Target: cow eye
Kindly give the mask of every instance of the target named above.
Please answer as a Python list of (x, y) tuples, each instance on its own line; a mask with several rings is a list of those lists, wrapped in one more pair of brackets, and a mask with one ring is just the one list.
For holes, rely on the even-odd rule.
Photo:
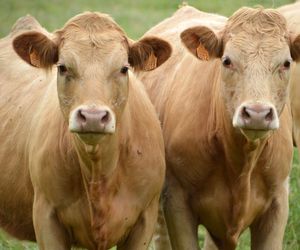
[(129, 66), (125, 66), (123, 67), (122, 67), (120, 71), (122, 74), (126, 74), (127, 73), (129, 68), (127, 67)]
[(229, 68), (233, 65), (232, 64), (231, 60), (228, 56), (224, 56), (226, 57), (222, 58), (222, 63), (224, 67)]
[(59, 74), (63, 75), (67, 73), (67, 71), (68, 71), (66, 66), (63, 64), (61, 64), (57, 66)]
[(288, 60), (286, 60), (283, 65), (285, 69), (289, 69), (291, 64), (292, 63)]

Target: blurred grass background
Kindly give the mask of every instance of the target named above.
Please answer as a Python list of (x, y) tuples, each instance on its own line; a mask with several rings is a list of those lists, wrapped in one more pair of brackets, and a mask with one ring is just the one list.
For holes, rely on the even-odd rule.
[[(98, 11), (110, 14), (126, 31), (131, 38), (139, 38), (144, 32), (157, 23), (172, 14), (182, 2), (182, 0), (92, 0), (4, 0), (0, 0), (0, 37), (7, 34), (15, 21), (20, 17), (29, 14), (35, 16), (40, 22), (40, 23), (50, 31), (60, 28), (68, 19), (77, 14), (84, 11)], [(230, 15), (238, 8), (245, 5), (250, 6), (261, 5), (267, 7), (275, 7), (292, 2), (292, 0), (262, 0), (264, 1), (253, 0), (186, 0), (189, 4), (198, 8), (203, 11), (219, 13), (225, 15)]]
[[(137, 39), (150, 28), (165, 18), (169, 16), (182, 4), (182, 0), (109, 0), (26, 0), (0, 0), (0, 37), (6, 36), (14, 23), (19, 17), (29, 14), (33, 16), (46, 28), (50, 31), (60, 28), (70, 18), (75, 15), (84, 11), (98, 11), (110, 14), (121, 26), (127, 33), (130, 38)], [(285, 234), (284, 247), (285, 250), (300, 250), (300, 167), (298, 157), (296, 150), (290, 181), (290, 210), (289, 219)], [(255, 6), (260, 5), (275, 8), (294, 1), (288, 0), (225, 0), (189, 0), (185, 2), (204, 11), (217, 13), (229, 16), (237, 9), (242, 6)], [(37, 248), (34, 243), (21, 242), (11, 238), (4, 233), (0, 231), (0, 250), (12, 249), (15, 250), (36, 250)], [(250, 249), (249, 233), (247, 231), (241, 238), (238, 250), (245, 250)], [(199, 240), (200, 246), (203, 246), (204, 234), (204, 230), (200, 227), (199, 234)]]

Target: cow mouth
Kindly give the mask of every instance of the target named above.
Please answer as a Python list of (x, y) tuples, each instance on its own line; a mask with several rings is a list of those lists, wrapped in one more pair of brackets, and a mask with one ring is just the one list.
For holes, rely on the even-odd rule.
[(111, 132), (101, 131), (72, 131), (70, 132), (75, 133), (79, 135), (92, 135), (90, 136), (94, 135), (97, 136), (97, 135), (101, 135), (112, 134)]
[(105, 131), (97, 132), (91, 132), (87, 131), (83, 132), (74, 132), (76, 131), (72, 132), (78, 136), (80, 140), (86, 144), (91, 145), (95, 145), (100, 143), (102, 139), (106, 138), (108, 134), (109, 135), (112, 135), (112, 133), (104, 132)]
[(253, 129), (245, 128), (241, 128), (240, 130), (241, 132), (248, 140), (253, 141), (258, 139), (262, 139), (267, 137), (268, 136), (270, 131), (273, 131), (269, 129)]

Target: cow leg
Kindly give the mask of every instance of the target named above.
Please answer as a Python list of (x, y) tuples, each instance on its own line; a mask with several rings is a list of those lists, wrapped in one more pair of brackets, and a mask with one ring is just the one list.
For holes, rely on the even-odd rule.
[(198, 242), (197, 233), (198, 226), (197, 219), (193, 214), (187, 202), (187, 196), (186, 194), (175, 178), (171, 178), (171, 176), (168, 176), (167, 184), (167, 188), (164, 199), (164, 212), (169, 234), (172, 247), (173, 250), (199, 250)]
[(153, 240), (155, 246), (155, 250), (172, 250), (172, 249), (168, 233), (168, 231), (164, 215), (163, 210), (161, 202), (160, 205), (158, 217), (158, 218), (154, 235)]
[(251, 249), (256, 250), (282, 250), (284, 232), (287, 223), (288, 215), (288, 193), (287, 189), (283, 188), (281, 192), (273, 201), (269, 208), (251, 227)]
[(122, 244), (117, 246), (117, 250), (147, 250), (150, 244), (153, 234), (157, 219), (157, 217), (159, 206), (159, 197), (155, 197), (152, 201), (149, 206), (140, 216), (137, 222), (130, 232), (127, 238)]
[(218, 248), (215, 244), (209, 233), (209, 232), (206, 231), (204, 246), (204, 250), (218, 250)]
[(36, 192), (34, 197), (33, 212), (33, 220), (36, 237), (37, 242), (39, 249), (44, 250), (67, 250), (72, 249), (69, 242), (67, 233), (63, 227), (59, 222), (56, 215), (55, 211), (45, 198), (43, 194)]

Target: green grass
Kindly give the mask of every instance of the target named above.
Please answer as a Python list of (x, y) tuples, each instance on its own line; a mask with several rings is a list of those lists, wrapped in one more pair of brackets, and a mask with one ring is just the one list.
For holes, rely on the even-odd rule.
[[(15, 21), (20, 17), (25, 15), (30, 14), (36, 17), (42, 25), (50, 31), (60, 28), (70, 18), (75, 15), (84, 11), (98, 11), (108, 13), (118, 22), (131, 38), (136, 39), (140, 37), (145, 31), (173, 13), (183, 1), (179, 0), (120, 0), (116, 1), (108, 0), (47, 0), (0, 0), (0, 37), (7, 35)], [(300, 250), (300, 167), (297, 152), (294, 158), (294, 162), (291, 175), (290, 200), (290, 211), (288, 225), (286, 231), (284, 245), (284, 250)], [(187, 3), (204, 11), (217, 13), (225, 15), (230, 15), (238, 8), (242, 6), (254, 6), (261, 5), (265, 7), (276, 7), (293, 2), (290, 0), (225, 0), (191, 0)], [(0, 250), (12, 249), (15, 250), (37, 250), (36, 244), (22, 242), (12, 239), (4, 233), (0, 233)], [(241, 238), (238, 249), (243, 250), (250, 249), (249, 244), (249, 233), (246, 232)], [(199, 241), (201, 246), (203, 245), (204, 231), (202, 228), (199, 232)]]
[[(157, 23), (173, 13), (182, 2), (181, 0), (120, 0), (116, 1), (100, 0), (76, 0), (78, 1), (65, 0), (0, 0), (0, 36), (6, 35), (15, 21), (21, 16), (28, 14), (35, 16), (43, 26), (52, 31), (61, 27), (68, 19), (77, 14), (84, 11), (99, 11), (109, 13), (127, 32), (131, 38), (139, 38), (144, 32)], [(187, 3), (204, 11), (212, 12), (229, 15), (238, 8), (245, 5), (250, 6), (254, 6), (259, 4), (268, 7), (277, 7), (284, 4), (292, 2), (291, 0), (265, 0), (261, 1), (247, 0), (208, 0), (204, 1), (196, 0), (191, 0)]]

